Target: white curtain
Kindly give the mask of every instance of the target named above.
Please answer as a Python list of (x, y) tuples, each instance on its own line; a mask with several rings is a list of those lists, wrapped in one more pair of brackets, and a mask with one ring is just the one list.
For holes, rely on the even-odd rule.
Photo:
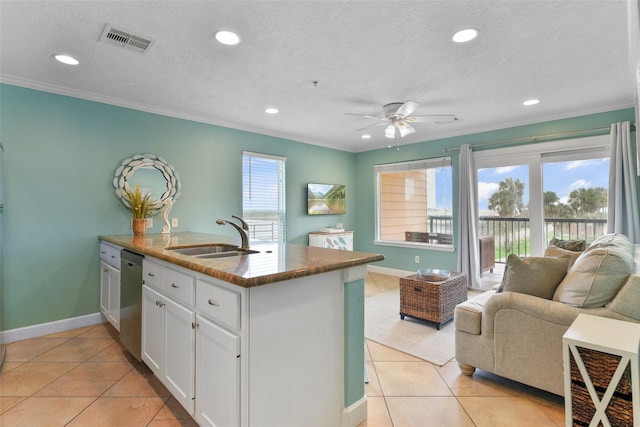
[(628, 236), (633, 243), (640, 243), (640, 218), (638, 204), (637, 179), (630, 135), (630, 122), (612, 123), (610, 137), (610, 161), (608, 207), (608, 233), (620, 233)]
[(471, 288), (480, 288), (481, 284), (481, 278), (479, 252), (479, 244), (476, 227), (477, 222), (476, 203), (476, 181), (475, 170), (473, 162), (473, 153), (470, 145), (466, 144), (461, 146), (459, 160), (459, 206), (458, 229), (458, 271), (466, 274), (468, 279), (468, 286)]

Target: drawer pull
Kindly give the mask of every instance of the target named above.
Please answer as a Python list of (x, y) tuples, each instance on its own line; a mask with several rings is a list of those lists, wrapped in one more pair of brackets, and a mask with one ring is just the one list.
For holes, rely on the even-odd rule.
[(416, 287), (415, 286), (414, 291), (419, 293), (422, 292), (422, 289), (418, 287)]
[(148, 276), (152, 277), (156, 277), (155, 276), (154, 274), (149, 272), (148, 275)]
[(208, 302), (209, 305), (215, 306), (219, 306), (220, 304), (218, 302), (211, 299), (209, 299)]
[(173, 288), (179, 288), (179, 286), (174, 283), (172, 283), (171, 286)]
[(103, 272), (107, 272), (109, 270), (106, 268), (104, 268)]

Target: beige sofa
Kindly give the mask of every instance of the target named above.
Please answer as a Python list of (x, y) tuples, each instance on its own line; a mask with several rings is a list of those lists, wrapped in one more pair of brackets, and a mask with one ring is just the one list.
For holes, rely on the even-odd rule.
[(579, 255), (571, 267), (569, 257), (535, 257), (520, 259), (512, 255), (508, 259), (502, 284), (457, 306), (454, 313), (456, 358), (463, 373), (471, 375), (479, 368), (522, 383), (560, 395), (564, 395), (562, 357), (562, 337), (579, 313), (583, 313), (640, 323), (640, 245), (633, 245), (625, 235), (609, 234), (598, 239)]

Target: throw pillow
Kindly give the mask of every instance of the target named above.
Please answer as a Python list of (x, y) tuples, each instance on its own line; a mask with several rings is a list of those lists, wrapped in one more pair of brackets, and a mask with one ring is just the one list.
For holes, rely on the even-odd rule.
[(554, 238), (548, 244), (554, 246), (570, 251), (577, 252), (581, 252), (585, 250), (587, 246), (585, 240), (561, 240)]
[(564, 256), (569, 256), (569, 261), (568, 268), (571, 268), (575, 262), (582, 253), (583, 252), (576, 252), (555, 246), (550, 246), (545, 249), (544, 256), (547, 257), (556, 257), (556, 258)]
[(630, 253), (622, 248), (614, 246), (590, 248), (582, 254), (576, 261), (556, 290), (552, 300), (574, 306), (587, 308), (602, 307), (609, 303), (618, 292), (633, 271), (634, 262)]
[(552, 298), (557, 287), (567, 273), (569, 258), (565, 257), (558, 258), (552, 257), (535, 257), (521, 258), (514, 254), (510, 254), (507, 258), (503, 280), (497, 292), (505, 292), (509, 291), (527, 294), (538, 297), (548, 299)]

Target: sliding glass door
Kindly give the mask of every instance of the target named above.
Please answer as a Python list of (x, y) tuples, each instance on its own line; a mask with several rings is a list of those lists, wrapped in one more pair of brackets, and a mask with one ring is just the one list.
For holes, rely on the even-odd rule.
[(608, 156), (608, 135), (543, 143), (528, 144), (524, 146), (473, 152), (477, 176), (477, 204), (479, 237), (494, 236), (497, 262), (504, 262), (509, 252), (522, 256), (540, 256), (551, 239), (584, 239), (589, 242), (606, 233), (606, 215), (609, 161)]

